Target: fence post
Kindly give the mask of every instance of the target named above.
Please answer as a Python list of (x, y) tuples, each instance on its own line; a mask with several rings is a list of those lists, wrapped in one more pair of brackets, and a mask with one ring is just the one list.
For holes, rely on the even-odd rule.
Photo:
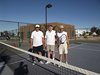
[(18, 47), (20, 47), (21, 46), (20, 41), (20, 34), (19, 25), (19, 21), (18, 23)]

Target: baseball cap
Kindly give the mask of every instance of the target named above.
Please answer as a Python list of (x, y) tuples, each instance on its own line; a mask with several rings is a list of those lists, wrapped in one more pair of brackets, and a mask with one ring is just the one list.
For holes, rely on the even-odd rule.
[(39, 27), (41, 26), (37, 24), (36, 26), (35, 24), (35, 27)]
[(62, 26), (61, 24), (60, 28), (64, 28), (63, 24)]

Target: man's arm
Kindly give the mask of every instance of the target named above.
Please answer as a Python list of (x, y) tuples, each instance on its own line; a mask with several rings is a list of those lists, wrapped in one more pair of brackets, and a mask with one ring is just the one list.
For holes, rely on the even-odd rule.
[(42, 37), (42, 42), (44, 46), (45, 43), (45, 39), (46, 38)]
[(30, 42), (30, 48), (34, 47), (33, 46), (33, 39), (31, 37)]
[(68, 49), (70, 47), (69, 40), (68, 36), (66, 37), (67, 41), (67, 43)]
[(44, 37), (44, 48), (46, 48), (47, 44), (47, 30), (46, 33)]

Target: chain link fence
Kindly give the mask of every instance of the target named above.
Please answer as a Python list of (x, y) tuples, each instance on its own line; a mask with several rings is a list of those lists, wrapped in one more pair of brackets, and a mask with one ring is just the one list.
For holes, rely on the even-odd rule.
[[(22, 43), (24, 43), (30, 41), (26, 39), (25, 41), (24, 39), (25, 35), (26, 35), (28, 39), (30, 38), (30, 34), (31, 34), (30, 30), (27, 30), (28, 31), (28, 35), (24, 32), (22, 31), (26, 31), (26, 29), (24, 29), (22, 30), (21, 28), (30, 24), (31, 23), (18, 22), (10, 21), (0, 20), (0, 41), (2, 41), (9, 44), (17, 47), (21, 47)], [(26, 43), (27, 46), (29, 46), (29, 43)]]
[[(28, 23), (20, 22), (10, 21), (0, 20), (0, 40), (6, 43), (10, 44), (14, 46), (21, 47), (27, 49), (25, 47), (29, 48), (27, 47), (29, 47), (30, 39), (31, 32), (35, 29), (35, 25), (37, 24)], [(65, 29), (66, 32), (67, 30), (69, 38), (72, 38), (70, 39), (74, 38), (75, 32), (74, 26), (72, 25), (64, 25)], [(61, 23), (49, 23), (47, 24), (52, 24), (54, 27), (54, 31), (55, 29), (58, 33), (59, 31), (59, 25), (61, 25)], [(46, 27), (45, 26), (47, 25), (43, 24), (40, 24), (41, 28), (40, 28), (43, 32), (45, 36)]]

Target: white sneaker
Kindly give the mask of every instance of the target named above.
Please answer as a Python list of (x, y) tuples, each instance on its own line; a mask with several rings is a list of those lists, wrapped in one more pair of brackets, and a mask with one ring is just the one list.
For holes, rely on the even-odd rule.
[(62, 62), (60, 60), (60, 65), (57, 66), (60, 67)]
[(35, 65), (35, 63), (32, 63), (32, 65)]
[(57, 66), (60, 67), (60, 65)]
[(52, 64), (57, 65), (55, 63)]
[(66, 60), (66, 64), (68, 64), (68, 62)]
[(35, 61), (31, 64), (34, 65), (36, 64), (36, 61)]
[[(55, 60), (53, 57), (53, 62)], [(57, 65), (55, 63), (52, 64)]]
[(61, 63), (60, 65), (57, 66), (60, 67), (61, 67)]
[(48, 61), (44, 64), (49, 64), (51, 62)]
[(43, 61), (40, 61), (41, 64), (44, 64)]

